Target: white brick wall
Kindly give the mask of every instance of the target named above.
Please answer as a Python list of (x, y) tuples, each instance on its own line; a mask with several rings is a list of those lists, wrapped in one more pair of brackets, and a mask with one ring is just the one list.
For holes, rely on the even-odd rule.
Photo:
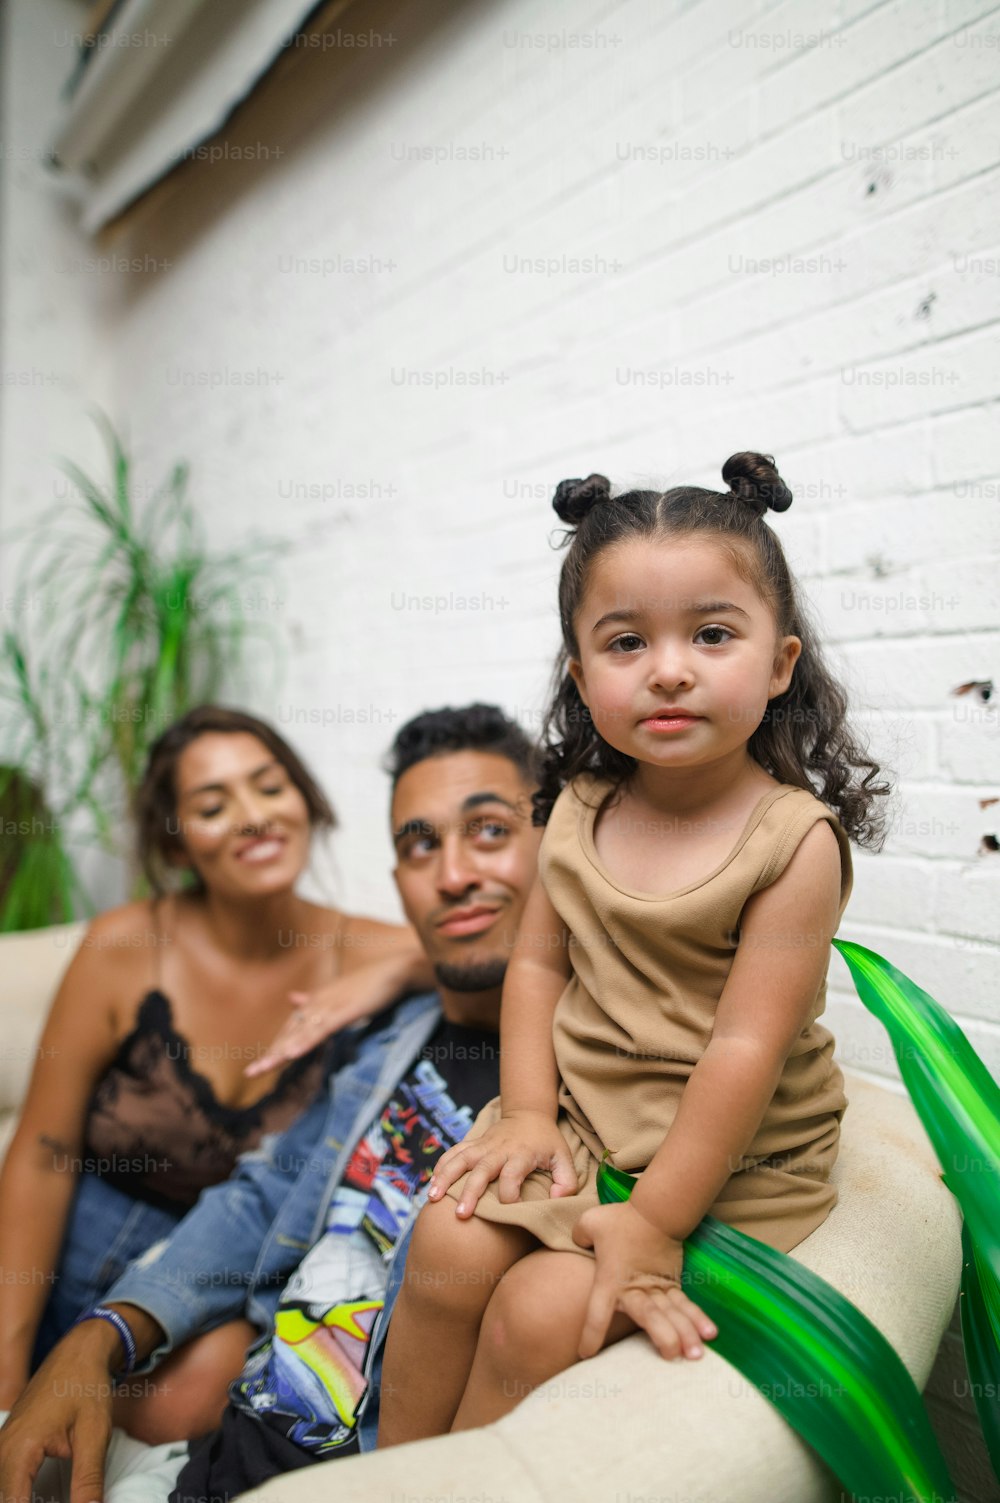
[[(18, 1), (0, 7), (0, 440), (0, 629), (5, 629), (23, 605), (32, 617), (40, 602), (25, 599), (19, 559), (30, 543), (24, 529), (52, 506), (67, 482), (52, 467), (55, 455), (69, 455), (89, 469), (100, 462), (102, 450), (87, 412), (91, 405), (112, 406), (110, 367), (115, 352), (103, 336), (106, 306), (117, 301), (120, 291), (105, 278), (80, 276), (78, 268), (98, 252), (78, 231), (75, 206), (57, 188), (45, 163), (60, 93), (73, 60), (72, 37), (80, 32), (85, 10), (81, 0)], [(88, 884), (112, 897), (121, 879), (117, 866), (98, 852), (83, 852), (81, 862)]]
[[(602, 467), (617, 480), (713, 480), (725, 455), (742, 445), (772, 449), (799, 492), (794, 510), (778, 522), (879, 752), (899, 774), (898, 821), (884, 853), (857, 856), (858, 888), (841, 930), (905, 962), (976, 1031), (987, 1059), (1000, 1064), (995, 974), (1000, 857), (980, 848), (1000, 816), (979, 801), (997, 794), (997, 703), (953, 695), (959, 683), (997, 676), (997, 457), (986, 436), (996, 414), (997, 188), (992, 131), (998, 10), (968, 3), (828, 7), (499, 5), (475, 19), (446, 4), (405, 11), (386, 0), (363, 13), (381, 47), (300, 54), (294, 74), (255, 101), (228, 138), (283, 156), (202, 168), (132, 233), (128, 250), (169, 257), (172, 267), (125, 290), (112, 331), (120, 403), (154, 466), (190, 456), (217, 529), (282, 526), (310, 543), (288, 574), (286, 618), (299, 641), (287, 686), (269, 708), (316, 760), (346, 815), (336, 857), (347, 901), (387, 908), (383, 782), (372, 766), (401, 718), (423, 706), (487, 695), (535, 724), (555, 636), (549, 490), (562, 475)], [(838, 961), (833, 1006), (846, 1056), (863, 1061), (868, 1028)], [(404, 598), (458, 594), (482, 609), (399, 609)], [(263, 372), (262, 386), (203, 389), (181, 383), (224, 378), (224, 370)], [(356, 276), (321, 264), (348, 255), (376, 258), (386, 269)], [(982, 917), (970, 937), (967, 904), (948, 897), (975, 883)], [(380, 503), (342, 497), (352, 484), (382, 491)], [(439, 389), (402, 385), (403, 371), (448, 383)]]
[[(316, 763), (344, 817), (327, 889), (349, 903), (391, 913), (384, 778), (375, 765), (401, 719), (426, 706), (491, 697), (536, 727), (556, 636), (549, 496), (560, 477), (601, 467), (618, 482), (715, 481), (727, 453), (746, 446), (772, 450), (798, 493), (792, 511), (776, 521), (878, 753), (898, 775), (895, 826), (884, 853), (856, 855), (857, 885), (841, 931), (890, 954), (971, 1025), (988, 1061), (1000, 1065), (995, 976), (1000, 860), (981, 840), (999, 829), (997, 705), (953, 693), (960, 683), (998, 677), (996, 379), (1000, 276), (995, 135), (999, 9), (969, 0), (723, 6), (506, 0), (474, 15), (457, 3), (374, 0), (340, 24), (370, 37), (367, 48), (299, 48), (230, 127), (228, 160), (190, 165), (109, 249), (154, 270), (63, 275), (53, 307), (71, 328), (97, 305), (103, 317), (88, 337), (150, 481), (183, 455), (215, 537), (282, 531), (303, 546), (250, 608), (276, 622), (292, 646), (284, 687), (261, 686), (258, 701)], [(21, 515), (43, 457), (77, 436), (63, 409), (10, 436), (8, 471)], [(831, 1007), (846, 1058), (866, 1062), (871, 1030), (836, 959)], [(8, 249), (4, 304), (39, 281)], [(52, 399), (27, 395), (17, 409), (37, 416)], [(349, 256), (375, 262), (368, 274), (343, 269)], [(28, 38), (27, 6), (14, 4), (15, 25)], [(72, 396), (90, 396), (83, 363)], [(30, 40), (45, 49), (36, 6)]]
[[(284, 686), (257, 699), (316, 766), (343, 816), (328, 892), (355, 907), (394, 913), (380, 758), (400, 721), (421, 708), (488, 697), (535, 727), (557, 638), (549, 495), (557, 479), (602, 468), (617, 482), (715, 482), (726, 455), (746, 446), (773, 451), (798, 493), (793, 511), (775, 521), (851, 686), (859, 720), (899, 779), (894, 829), (883, 853), (856, 855), (856, 888), (840, 932), (884, 952), (948, 1005), (992, 1068), (1000, 1070), (997, 976), (1000, 857), (982, 839), (1000, 833), (998, 701), (954, 694), (968, 680), (999, 680), (998, 587), (997, 321), (1000, 316), (997, 138), (999, 8), (972, 0), (814, 3), (510, 0), (473, 8), (451, 0), (372, 0), (341, 19), (370, 46), (299, 50), (231, 125), (227, 141), (258, 159), (194, 164), (149, 205), (114, 250), (169, 263), (150, 274), (89, 273), (59, 283), (58, 320), (74, 328), (100, 300), (95, 349), (110, 371), (112, 409), (154, 480), (178, 457), (188, 458), (214, 537), (280, 530), (303, 545), (259, 606), (293, 645)], [(829, 1010), (845, 1058), (881, 1076), (897, 1074), (883, 1031), (862, 1009), (835, 957)], [(8, 425), (20, 510), (28, 503), (24, 477), (76, 432), (65, 404), (38, 442), (43, 397), (18, 400), (36, 423)], [(3, 302), (35, 285), (30, 268), (6, 265)], [(445, 608), (399, 608), (413, 596), (448, 597)], [(375, 258), (367, 274), (343, 269), (346, 257)], [(12, 7), (26, 38), (26, 0)]]
[(100, 337), (105, 300), (114, 301), (117, 291), (104, 280), (82, 285), (76, 270), (78, 259), (96, 254), (77, 229), (75, 208), (57, 188), (45, 162), (61, 91), (74, 56), (67, 39), (81, 29), (81, 0), (43, 0), (38, 6), (16, 1), (0, 10), (0, 318), (3, 334), (0, 399), (0, 527), (4, 529), (3, 582), (8, 589), (15, 575), (9, 532), (53, 504), (52, 456), (56, 453), (79, 454), (88, 463), (98, 452), (86, 414), (87, 404), (110, 401), (108, 370), (113, 351)]

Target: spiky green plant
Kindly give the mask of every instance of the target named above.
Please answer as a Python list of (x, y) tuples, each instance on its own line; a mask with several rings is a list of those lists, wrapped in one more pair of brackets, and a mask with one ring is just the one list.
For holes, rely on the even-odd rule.
[(3, 917), (2, 931), (29, 929), (66, 921), (73, 912), (77, 891), (76, 876), (62, 841), (58, 824), (38, 788), (16, 767), (0, 766), (0, 832), (3, 836), (0, 859), (0, 913)]
[(994, 1473), (1000, 1481), (1000, 1088), (958, 1025), (936, 1000), (879, 954), (853, 942), (833, 940), (848, 966), (861, 1000), (888, 1030), (903, 1081), (942, 1166), (944, 1181), (959, 1203), (963, 1214), (962, 1330), (970, 1384)]
[[(250, 696), (243, 660), (251, 637), (270, 650), (254, 659), (255, 680), (279, 667), (273, 621), (256, 618), (247, 607), (248, 589), (264, 600), (265, 569), (290, 545), (266, 538), (225, 550), (211, 550), (187, 494), (188, 466), (175, 464), (166, 481), (144, 504), (134, 499), (131, 462), (111, 423), (98, 413), (94, 418), (107, 448), (110, 479), (103, 485), (70, 460), (61, 465), (75, 490), (74, 499), (49, 511), (29, 536), (28, 562), (14, 599), (26, 603), (5, 633), (0, 698), (6, 711), (0, 736), (0, 760), (36, 788), (51, 813), (54, 831), (48, 847), (53, 869), (63, 873), (55, 917), (68, 918), (86, 902), (77, 867), (80, 849), (94, 845), (129, 860), (129, 800), (140, 779), (149, 746), (161, 730), (195, 704), (224, 697), (231, 703)], [(24, 852), (3, 895), (0, 929), (26, 926), (26, 915), (47, 913), (38, 849)]]

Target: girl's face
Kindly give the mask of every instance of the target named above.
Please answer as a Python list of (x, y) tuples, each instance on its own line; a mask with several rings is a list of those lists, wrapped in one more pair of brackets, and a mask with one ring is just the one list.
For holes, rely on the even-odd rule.
[(253, 734), (205, 732), (185, 748), (178, 759), (175, 778), (177, 794), (176, 824), (186, 857), (211, 892), (236, 900), (271, 895), (291, 888), (308, 862), (311, 829), (305, 799), (275, 755)]
[(702, 536), (682, 540), (629, 540), (610, 546), (593, 563), (590, 582), (575, 620), (580, 657), (569, 662), (569, 670), (602, 738), (616, 749), (654, 768), (692, 768), (730, 758), (735, 772), (745, 761), (745, 746), (762, 719), (769, 700), (787, 689), (802, 645), (797, 637), (778, 637), (772, 611), (716, 544)]

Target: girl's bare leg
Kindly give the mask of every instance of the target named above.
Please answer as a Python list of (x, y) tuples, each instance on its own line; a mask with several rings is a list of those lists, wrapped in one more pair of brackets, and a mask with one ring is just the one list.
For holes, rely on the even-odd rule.
[(250, 1322), (240, 1319), (225, 1323), (179, 1347), (151, 1374), (126, 1380), (124, 1390), (114, 1398), (113, 1423), (150, 1446), (173, 1440), (194, 1439), (218, 1426), (227, 1403), (228, 1386), (242, 1371), (246, 1350), (259, 1333)]
[[(577, 1363), (579, 1344), (595, 1271), (595, 1259), (578, 1254), (540, 1249), (519, 1260), (493, 1294), (483, 1318), (469, 1378), (451, 1428), (456, 1431), (486, 1425), (504, 1416), (534, 1389)], [(604, 1346), (610, 1345), (638, 1329), (625, 1314), (614, 1314)]]
[(475, 1217), (460, 1221), (455, 1214), (455, 1200), (449, 1196), (428, 1204), (419, 1213), (408, 1255), (404, 1277), (389, 1328), (383, 1372), (378, 1448), (447, 1433), (460, 1404), (475, 1351), (482, 1315), (501, 1279), (512, 1265), (539, 1244), (523, 1229), (495, 1224)]

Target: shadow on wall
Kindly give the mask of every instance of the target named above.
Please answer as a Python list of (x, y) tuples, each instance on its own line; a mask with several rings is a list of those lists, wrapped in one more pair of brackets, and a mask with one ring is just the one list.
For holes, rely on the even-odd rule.
[[(436, 33), (460, 20), (471, 28), (487, 8), (484, 0), (470, 5), (459, 0), (421, 0), (419, 7), (400, 0), (375, 0), (371, 5), (321, 8), (313, 25), (323, 23), (324, 13), (336, 12), (323, 31), (307, 31), (293, 40), (216, 136), (198, 148), (101, 233), (98, 244), (138, 269), (119, 278), (119, 307), (125, 312), (194, 247), (200, 235), (269, 175), (286, 170), (322, 131), (329, 135), (343, 125), (360, 106), (371, 107), (377, 93), (391, 89), (400, 73), (436, 43)], [(190, 43), (208, 63), (233, 20), (233, 5), (222, 3), (200, 11), (189, 33)], [(162, 269), (153, 278), (143, 268), (143, 257), (153, 253)], [(156, 81), (168, 94), (171, 72), (168, 65)], [(243, 0), (236, 0), (235, 9), (242, 17)], [(148, 98), (142, 103), (147, 120), (150, 106)], [(128, 133), (128, 118), (122, 124), (123, 137)]]

